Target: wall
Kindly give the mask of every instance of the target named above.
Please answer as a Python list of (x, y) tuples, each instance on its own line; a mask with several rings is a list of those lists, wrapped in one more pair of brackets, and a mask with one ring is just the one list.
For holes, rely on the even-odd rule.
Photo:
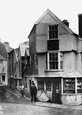
[(29, 37), (29, 41), (30, 55), (30, 70), (31, 68), (30, 72), (32, 72), (29, 74), (33, 75), (37, 75), (38, 73), (38, 68), (36, 67), (37, 61), (36, 48), (36, 26), (34, 26), (34, 27), (30, 36), (29, 35), (30, 39)]
[(81, 99), (82, 95), (81, 94), (79, 95), (80, 94), (75, 95), (71, 94), (65, 94), (67, 95), (63, 94), (61, 97), (62, 103), (64, 105), (81, 105), (82, 103), (82, 97)]
[(82, 53), (79, 52), (75, 54), (76, 58), (75, 56), (75, 65), (76, 63), (75, 67), (76, 71), (77, 71), (82, 74)]
[[(43, 21), (37, 25), (36, 34), (37, 38), (36, 36), (36, 50), (38, 53), (43, 52), (47, 52), (47, 47), (48, 33), (48, 25), (53, 25), (51, 24), (55, 25), (53, 24), (58, 24), (57, 21), (54, 20), (53, 22), (49, 22), (49, 24), (47, 20), (47, 22)], [(59, 23), (58, 28), (58, 32), (59, 46), (59, 50), (62, 51), (68, 51), (75, 50), (75, 51), (79, 48), (76, 46), (81, 43), (79, 43), (77, 44), (77, 37), (73, 35), (71, 35), (71, 34), (66, 31), (68, 30), (65, 30)]]
[(49, 25), (58, 24), (58, 22), (48, 14), (41, 20), (41, 22), (37, 25), (36, 32), (36, 37), (37, 35), (36, 44), (36, 49), (38, 53), (41, 52), (47, 52), (47, 47), (48, 33), (48, 27)]
[(58, 30), (58, 33), (59, 37), (58, 35), (59, 41), (59, 50), (62, 51), (66, 51), (77, 50), (77, 38), (73, 35), (72, 35), (65, 30), (60, 24), (58, 27), (59, 32)]
[(67, 76), (68, 72), (71, 72), (75, 70), (75, 56), (73, 52), (65, 52), (64, 54), (63, 52), (63, 57), (64, 61), (63, 62), (64, 76)]
[(45, 77), (46, 64), (46, 53), (41, 53), (43, 54), (38, 54), (38, 73), (40, 77), (41, 75)]

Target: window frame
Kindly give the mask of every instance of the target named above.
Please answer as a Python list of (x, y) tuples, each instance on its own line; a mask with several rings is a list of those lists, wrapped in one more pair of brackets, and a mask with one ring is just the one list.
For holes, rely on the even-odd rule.
[[(48, 38), (49, 40), (57, 40), (58, 39), (58, 24), (55, 25), (48, 25)], [(53, 36), (57, 36), (57, 37), (50, 38), (50, 32), (54, 32)], [(56, 27), (57, 29), (53, 29), (53, 30), (51, 30), (49, 29), (50, 27)], [(57, 33), (55, 34), (55, 33)], [(56, 35), (57, 34), (57, 35)]]
[[(62, 54), (62, 58), (63, 56), (63, 55), (61, 52), (57, 51), (49, 51), (47, 54), (47, 69), (50, 70), (63, 70), (63, 58), (62, 59), (61, 61), (61, 54)], [(51, 53), (58, 53), (58, 69), (50, 69), (50, 63), (49, 58), (50, 60), (49, 54)], [(61, 62), (62, 60), (62, 69), (61, 66)], [(55, 62), (56, 62), (56, 61), (55, 60)]]
[(63, 78), (63, 93), (66, 94), (75, 94), (76, 92), (76, 87), (75, 78)]
[[(46, 81), (46, 90), (47, 92), (51, 92), (52, 90), (52, 85), (51, 81)], [(50, 86), (50, 90), (48, 90), (47, 83), (51, 83), (50, 84), (49, 88)]]

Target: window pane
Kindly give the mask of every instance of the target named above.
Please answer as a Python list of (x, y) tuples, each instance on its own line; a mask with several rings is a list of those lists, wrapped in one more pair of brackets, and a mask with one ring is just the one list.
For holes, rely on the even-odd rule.
[(38, 90), (44, 90), (44, 82), (42, 81), (38, 81)]
[(60, 69), (63, 69), (63, 61), (60, 61)]
[(48, 81), (46, 83), (46, 91), (51, 91), (51, 83), (52, 82)]
[(82, 78), (77, 78), (77, 93), (82, 93)]
[(50, 53), (49, 56), (49, 61), (50, 69), (58, 69), (58, 53)]
[(63, 81), (63, 92), (66, 93), (75, 93), (75, 79), (73, 78), (64, 78)]
[(54, 26), (49, 26), (49, 39), (59, 38), (58, 37), (58, 26), (56, 25)]

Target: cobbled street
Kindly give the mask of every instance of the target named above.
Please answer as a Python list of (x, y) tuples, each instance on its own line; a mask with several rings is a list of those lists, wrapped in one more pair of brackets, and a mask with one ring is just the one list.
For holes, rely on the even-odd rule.
[(15, 103), (0, 103), (1, 107), (0, 111), (0, 115), (82, 115), (82, 110), (81, 106), (74, 107), (70, 108), (72, 107), (61, 106), (63, 105), (50, 104), (54, 106), (47, 106), (47, 104), (45, 103), (35, 102), (37, 103), (31, 103), (29, 102), (28, 104), (24, 103), (26, 104), (22, 103), (17, 104)]

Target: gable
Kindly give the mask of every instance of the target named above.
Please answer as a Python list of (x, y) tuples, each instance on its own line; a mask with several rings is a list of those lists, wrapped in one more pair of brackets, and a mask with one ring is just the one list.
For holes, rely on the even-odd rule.
[(58, 20), (56, 20), (51, 16), (49, 16), (51, 15), (47, 13), (41, 21), (43, 23), (52, 24), (56, 23), (54, 24), (60, 24), (56, 21)]

